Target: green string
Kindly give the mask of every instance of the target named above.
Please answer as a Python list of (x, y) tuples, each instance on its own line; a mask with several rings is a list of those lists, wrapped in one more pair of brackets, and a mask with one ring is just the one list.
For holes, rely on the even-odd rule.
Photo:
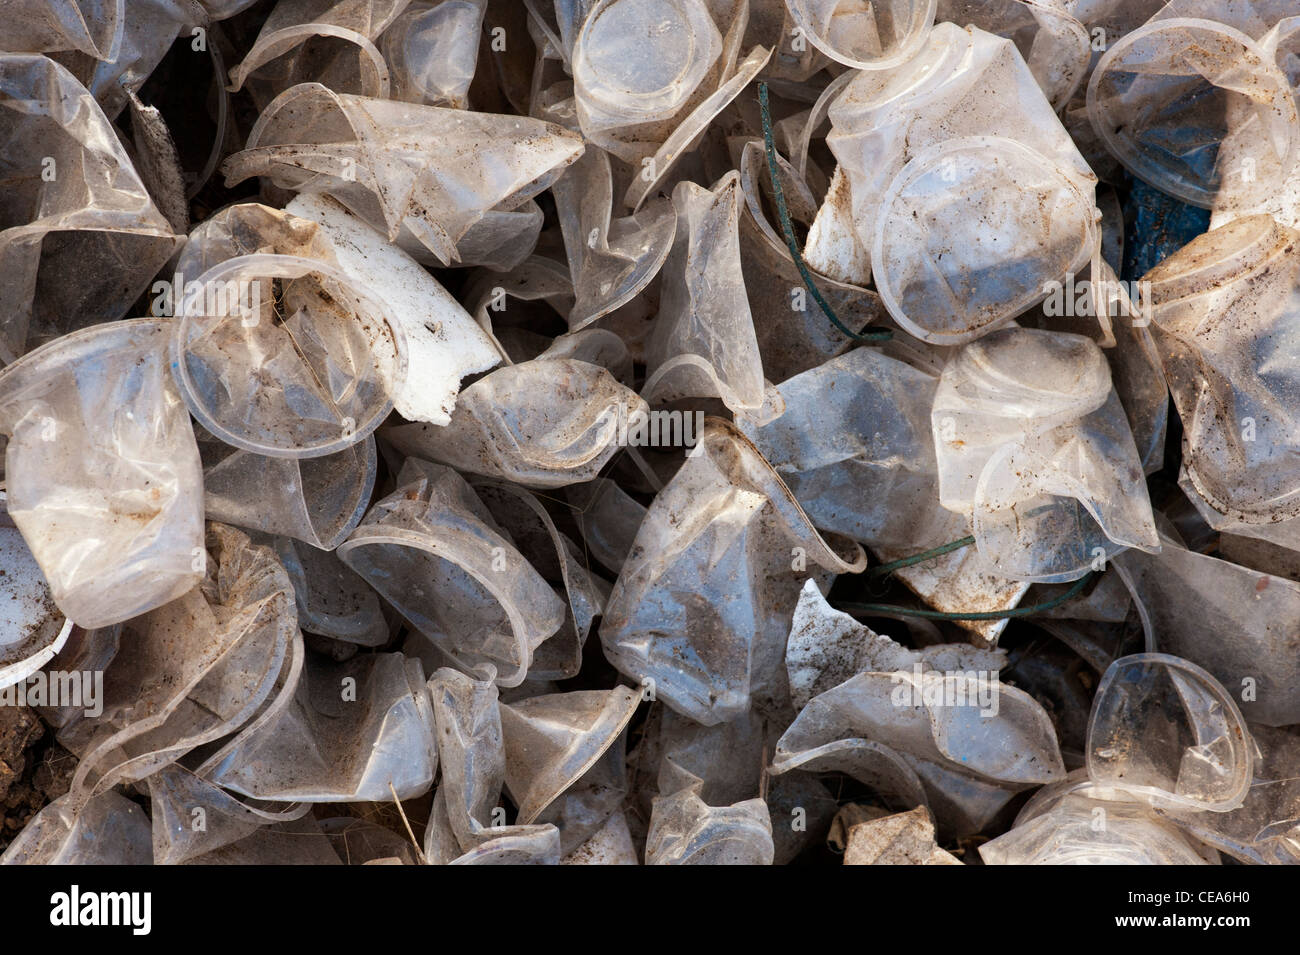
[(868, 577), (876, 577), (886, 575), (898, 569), (918, 564), (968, 546), (975, 542), (974, 536), (967, 536), (921, 552), (911, 556), (876, 566), (868, 571)]
[(1042, 603), (1000, 611), (961, 613), (941, 612), (927, 609), (868, 603), (841, 603), (836, 609), (852, 614), (867, 615), (897, 615), (939, 620), (966, 620), (981, 621), (1017, 618), (1054, 609), (1079, 595), (1089, 583), (1098, 575), (1098, 571), (1090, 571), (1065, 592), (1057, 597)]
[(770, 110), (767, 84), (760, 80), (758, 87), (766, 158), (778, 213), (784, 236), (793, 260), (807, 289), (826, 316), (837, 329), (854, 340), (878, 342), (892, 339), (893, 333), (888, 329), (877, 329), (858, 333), (852, 331), (843, 324), (817, 288), (799, 250), (782, 185), (778, 174)]

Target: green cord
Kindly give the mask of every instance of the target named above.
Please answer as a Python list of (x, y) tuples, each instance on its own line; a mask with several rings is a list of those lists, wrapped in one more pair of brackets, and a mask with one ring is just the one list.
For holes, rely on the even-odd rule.
[(888, 574), (895, 570), (921, 563), (976, 543), (974, 536), (967, 536), (921, 552), (911, 556), (876, 566), (868, 571), (868, 577), (876, 577)]
[(758, 87), (766, 158), (779, 217), (786, 242), (794, 262), (806, 287), (826, 316), (840, 331), (854, 340), (878, 342), (892, 339), (893, 333), (888, 329), (878, 329), (860, 333), (853, 332), (843, 324), (817, 288), (799, 250), (782, 186), (778, 175), (767, 84), (760, 80)]
[(1001, 611), (958, 613), (941, 612), (932, 610), (880, 604), (858, 603), (844, 603), (835, 608), (847, 613), (866, 615), (898, 615), (940, 620), (967, 620), (982, 621), (1024, 617), (1034, 613), (1052, 610), (1079, 595), (1090, 581), (1098, 575), (1098, 571), (1090, 571), (1064, 593), (1043, 603)]

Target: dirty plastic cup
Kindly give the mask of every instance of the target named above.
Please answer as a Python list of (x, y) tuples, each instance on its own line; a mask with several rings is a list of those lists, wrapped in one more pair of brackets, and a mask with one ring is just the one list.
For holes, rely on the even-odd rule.
[(877, 290), (890, 315), (905, 329), (927, 343), (950, 345), (968, 342), (1006, 323), (1047, 296), (1051, 283), (1086, 267), (1099, 241), (1093, 203), (1066, 170), (1044, 155), (1014, 140), (990, 135), (956, 138), (923, 150), (905, 166), (885, 192), (875, 224), (871, 263)]
[(877, 0), (868, 4), (857, 0), (786, 0), (787, 9), (808, 42), (833, 59), (848, 66), (865, 70), (882, 69), (897, 65), (909, 59), (923, 41), (935, 19), (937, 0)]
[(1254, 744), (1236, 702), (1215, 678), (1196, 664), (1172, 655), (1143, 652), (1114, 661), (1103, 676), (1095, 696), (1087, 736), (1087, 770), (1094, 783), (1148, 796), (1156, 806), (1226, 812), (1241, 806), (1253, 779)]
[(595, 113), (596, 125), (627, 125), (666, 119), (683, 106), (722, 53), (722, 38), (703, 0), (603, 0), (591, 10), (578, 37), (573, 54), (573, 74), (578, 103)]
[(183, 398), (193, 415), (212, 435), (234, 446), (266, 456), (296, 458), (327, 456), (359, 442), (376, 429), (392, 409), (392, 393), (406, 375), (406, 340), (400, 326), (341, 270), (320, 261), (296, 256), (257, 254), (236, 257), (215, 265), (197, 281), (199, 294), (185, 296), (172, 340), (172, 369)]
[[(1286, 175), (1300, 158), (1300, 119), (1292, 90), (1272, 55), (1246, 34), (1226, 24), (1196, 17), (1153, 20), (1116, 42), (1098, 62), (1087, 89), (1087, 108), (1094, 128), (1112, 154), (1137, 177), (1168, 194), (1202, 208), (1211, 208), (1223, 182), (1231, 175), (1264, 183)], [(1233, 155), (1237, 169), (1223, 169), (1222, 155)]]

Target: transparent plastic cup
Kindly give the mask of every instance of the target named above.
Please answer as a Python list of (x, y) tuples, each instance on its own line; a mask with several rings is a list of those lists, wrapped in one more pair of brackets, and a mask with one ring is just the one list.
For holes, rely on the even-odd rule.
[[(256, 254), (236, 257), (214, 266), (196, 282), (203, 294), (186, 299), (172, 337), (172, 369), (184, 401), (201, 424), (217, 438), (237, 447), (267, 456), (297, 458), (326, 456), (356, 444), (373, 432), (392, 409), (392, 392), (406, 374), (406, 342), (400, 326), (387, 317), (386, 310), (337, 267), (304, 257)], [(267, 279), (279, 281), (279, 290), (267, 287)]]
[(1088, 731), (1087, 766), (1094, 783), (1148, 796), (1156, 805), (1224, 812), (1240, 807), (1252, 782), (1255, 748), (1236, 702), (1208, 672), (1187, 660), (1161, 653), (1144, 653), (1117, 659), (1103, 676), (1095, 696)]
[[(1272, 55), (1247, 34), (1225, 23), (1190, 17), (1156, 18), (1113, 44), (1095, 67), (1087, 92), (1087, 106), (1094, 128), (1112, 154), (1132, 173), (1163, 192), (1202, 208), (1211, 208), (1222, 185), (1229, 175), (1253, 182), (1252, 193), (1275, 189), (1300, 158), (1300, 117), (1290, 85)], [(1237, 169), (1225, 169), (1220, 157), (1233, 155)]]
[(1069, 172), (1044, 155), (1014, 140), (991, 136), (956, 138), (917, 153), (888, 188), (880, 202), (872, 248), (872, 271), (880, 297), (893, 318), (916, 337), (936, 345), (968, 342), (1007, 322), (1044, 298), (1059, 277), (1082, 270), (1090, 261), (1098, 241), (1093, 197), (1082, 192)]
[(935, 19), (937, 0), (884, 0), (872, 3), (862, 3), (858, 0), (785, 0), (791, 17), (808, 41), (832, 59), (856, 69), (869, 70), (888, 68), (907, 61), (924, 40)]

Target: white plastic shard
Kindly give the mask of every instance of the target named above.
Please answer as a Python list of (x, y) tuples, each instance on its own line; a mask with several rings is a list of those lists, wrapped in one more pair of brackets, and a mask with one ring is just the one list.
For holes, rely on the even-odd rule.
[(676, 239), (664, 265), (660, 309), (646, 351), (648, 377), (642, 393), (653, 405), (684, 397), (718, 397), (735, 413), (754, 415), (763, 407), (765, 395), (762, 363), (747, 300), (741, 268), (738, 229), (742, 200), (739, 174), (732, 171), (708, 190), (687, 181), (675, 187), (672, 200), (678, 214)]
[(1290, 622), (1300, 611), (1300, 584), (1287, 578), (1262, 572), (1186, 548), (1179, 542), (1162, 534), (1163, 549), (1158, 556), (1130, 550), (1114, 561), (1132, 592), (1147, 633), (1147, 648), (1181, 657), (1205, 669), (1230, 691), (1248, 720), (1272, 726), (1286, 726), (1300, 721), (1300, 662), (1293, 651)]
[[(5, 570), (0, 584), (0, 691), (20, 683), (54, 659), (68, 641), (74, 625), (56, 607), (48, 584), (35, 558), (6, 510), (0, 510), (0, 566)], [(0, 509), (7, 507), (6, 495), (0, 490)]]
[(1300, 516), (1300, 483), (1293, 464), (1300, 447), (1300, 417), (1292, 410), (1300, 392), (1300, 375), (1290, 363), (1296, 348), (1296, 321), (1300, 314), (1300, 234), (1265, 216), (1249, 216), (1203, 234), (1148, 272), (1142, 281), (1149, 283), (1154, 337), (1184, 429), (1183, 463), (1194, 490), (1214, 510), (1242, 524), (1273, 524)]
[[(813, 566), (837, 573), (857, 573), (866, 567), (866, 556), (857, 545), (828, 543), (814, 528), (786, 486), (750, 442), (731, 425), (717, 419), (707, 419), (698, 452), (692, 454), (651, 505), (609, 599), (600, 633), (607, 660), (635, 681), (653, 680), (657, 694), (669, 707), (707, 726), (732, 719), (749, 710), (755, 685), (762, 690), (762, 704), (778, 709), (788, 706), (782, 653), (799, 590)], [(791, 554), (804, 571), (792, 571)]]
[(27, 541), (61, 611), (81, 627), (94, 628), (122, 621), (163, 605), (193, 587), (202, 577), (203, 531), (202, 473), (191, 423), (168, 370), (169, 322), (142, 319), (98, 325), (60, 338), (0, 371), (0, 431), (8, 436), (5, 471), (9, 516)]
[[(401, 424), (383, 429), (382, 438), (405, 454), (440, 462), (466, 472), (508, 480), (531, 488), (548, 489), (593, 479), (628, 442), (634, 428), (644, 429), (650, 420), (646, 403), (605, 369), (581, 360), (540, 358), (496, 369), (462, 391), (449, 423), (444, 428), (427, 424)], [(678, 432), (686, 428), (679, 412)]]
[(525, 825), (535, 822), (538, 816), (597, 762), (623, 731), (641, 701), (641, 691), (624, 686), (617, 686), (612, 690), (575, 691), (534, 697), (512, 704), (501, 704), (500, 709), (506, 760), (505, 786), (518, 807), (518, 824)]
[(394, 99), (431, 105), (465, 109), (471, 84), (477, 68), (481, 34), (488, 5), (487, 0), (418, 0), (407, 7), (383, 33), (381, 47), (390, 72)]
[(913, 650), (898, 644), (887, 636), (878, 634), (848, 615), (832, 609), (811, 579), (803, 587), (795, 611), (786, 654), (792, 700), (796, 709), (801, 709), (814, 697), (862, 672), (910, 671), (918, 665), (922, 671), (948, 672), (967, 671), (998, 672), (1006, 663), (1006, 650), (986, 650), (962, 643), (941, 644)]
[(489, 212), (508, 200), (516, 208), (550, 186), (583, 149), (581, 137), (559, 126), (524, 117), (477, 113), (336, 93), (317, 83), (304, 83), (283, 92), (261, 114), (242, 151), (229, 158), (224, 167), (229, 185), (261, 175), (283, 189), (328, 193), (423, 262), (449, 264), (459, 261), (457, 243)]
[(1087, 767), (1090, 778), (1098, 785), (1121, 789), (1149, 800), (1157, 807), (1227, 812), (1242, 806), (1251, 784), (1256, 747), (1233, 697), (1208, 673), (1188, 660), (1162, 653), (1145, 653), (1116, 659), (1104, 674), (1094, 697), (1087, 739)]
[(409, 421), (448, 424), (463, 377), (491, 369), (501, 360), (490, 339), (461, 306), (423, 267), (379, 232), (326, 194), (304, 193), (289, 203), (285, 211), (320, 224), (331, 243), (340, 267), (362, 287), (381, 290), (390, 314), (405, 332), (407, 351), (407, 375), (393, 394), (394, 409)]
[(0, 293), (10, 306), (0, 328), (0, 362), (8, 363), (57, 336), (98, 323), (120, 319), (182, 241), (155, 206), (110, 123), (88, 92), (64, 67), (41, 55), (0, 54), (0, 111), (5, 131), (4, 179), (9, 183), (0, 202)]
[(426, 638), (467, 672), (483, 673), (490, 664), (496, 683), (507, 688), (523, 682), (537, 646), (559, 628), (565, 619), (565, 605), (547, 583), (497, 528), (489, 513), (462, 477), (451, 469), (410, 458), (398, 476), (396, 492), (376, 503), (348, 540), (338, 548), (338, 556), (388, 601)]
[(926, 808), (922, 806), (908, 812), (895, 814), (853, 826), (850, 830), (843, 865), (962, 865), (962, 861), (936, 845), (934, 822)]
[(420, 796), (431, 788), (439, 761), (431, 705), (420, 662), (398, 653), (377, 653), (334, 664), (314, 655), (309, 657), (291, 705), (276, 719), (264, 724), (223, 760), (210, 779), (216, 785), (245, 796), (277, 802), (387, 802)]
[(48, 804), (31, 821), (0, 857), (0, 865), (149, 865), (152, 860), (150, 822), (142, 808), (116, 791), (108, 790), (84, 802), (70, 793)]
[(946, 509), (973, 516), (974, 535), (980, 554), (996, 572), (1015, 579), (1060, 582), (1080, 578), (1100, 561), (1129, 546), (1155, 552), (1159, 547), (1141, 463), (1102, 351), (1084, 336), (1017, 328), (994, 332), (960, 350), (943, 370), (931, 417), (939, 470), (939, 500)]
[(210, 526), (204, 583), (172, 602), (122, 626), (123, 648), (105, 672), (101, 715), (85, 715), (60, 729), (59, 740), (81, 758), (72, 777), (71, 792), (92, 795), (116, 784), (141, 780), (200, 746), (220, 739), (244, 726), (270, 696), (297, 632), (291, 584), (271, 549), (252, 544), (240, 531), (215, 523)]

